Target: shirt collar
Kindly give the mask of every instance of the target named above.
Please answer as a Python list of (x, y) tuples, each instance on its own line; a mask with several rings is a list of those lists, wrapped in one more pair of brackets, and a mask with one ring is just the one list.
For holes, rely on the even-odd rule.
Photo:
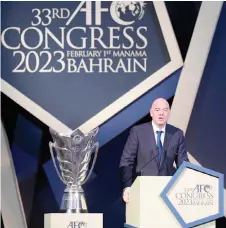
[(152, 121), (152, 124), (154, 133), (156, 133), (158, 131), (163, 131), (161, 132), (165, 133), (166, 125), (165, 123), (165, 125), (162, 129), (158, 129), (160, 128)]

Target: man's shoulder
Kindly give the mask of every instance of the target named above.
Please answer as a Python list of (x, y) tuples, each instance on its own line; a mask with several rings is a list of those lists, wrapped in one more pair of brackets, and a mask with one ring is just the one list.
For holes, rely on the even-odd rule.
[(146, 122), (148, 123), (144, 123), (136, 125), (132, 127), (133, 130), (140, 131), (144, 130), (149, 129), (152, 127), (151, 122)]
[(172, 134), (178, 133), (182, 134), (181, 133), (183, 134), (183, 131), (181, 129), (170, 124), (167, 124), (166, 126), (167, 130), (165, 130)]

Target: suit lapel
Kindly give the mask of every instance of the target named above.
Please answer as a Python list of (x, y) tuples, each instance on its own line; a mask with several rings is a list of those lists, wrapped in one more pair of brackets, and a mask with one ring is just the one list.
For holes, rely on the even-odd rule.
[(169, 129), (169, 125), (167, 123), (166, 128), (165, 136), (164, 140), (163, 149), (161, 156), (160, 167), (161, 167), (164, 161), (165, 160), (169, 145), (170, 139), (171, 141), (172, 134)]
[(155, 161), (157, 164), (159, 169), (158, 154), (158, 152), (156, 148), (157, 148), (155, 137), (152, 125), (150, 122), (150, 130), (151, 128), (150, 133), (150, 145), (151, 143), (150, 148), (150, 153), (152, 157), (150, 158), (154, 158), (153, 161)]

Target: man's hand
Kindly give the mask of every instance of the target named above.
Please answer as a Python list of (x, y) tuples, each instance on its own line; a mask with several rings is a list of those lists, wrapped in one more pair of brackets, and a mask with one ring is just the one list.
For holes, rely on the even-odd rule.
[(123, 192), (123, 199), (125, 203), (128, 203), (129, 202), (130, 194), (130, 187), (128, 187), (124, 189)]

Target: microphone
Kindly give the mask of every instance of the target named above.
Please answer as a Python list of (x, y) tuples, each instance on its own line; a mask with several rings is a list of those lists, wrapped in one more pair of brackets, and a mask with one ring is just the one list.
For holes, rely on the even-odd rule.
[(140, 172), (140, 176), (142, 176), (143, 172), (143, 169), (152, 161), (157, 157), (158, 157), (159, 153), (159, 149), (157, 145), (156, 148), (156, 149), (158, 153), (156, 154), (158, 155), (153, 156), (150, 160), (149, 159), (147, 163), (145, 163), (145, 164), (142, 168)]

